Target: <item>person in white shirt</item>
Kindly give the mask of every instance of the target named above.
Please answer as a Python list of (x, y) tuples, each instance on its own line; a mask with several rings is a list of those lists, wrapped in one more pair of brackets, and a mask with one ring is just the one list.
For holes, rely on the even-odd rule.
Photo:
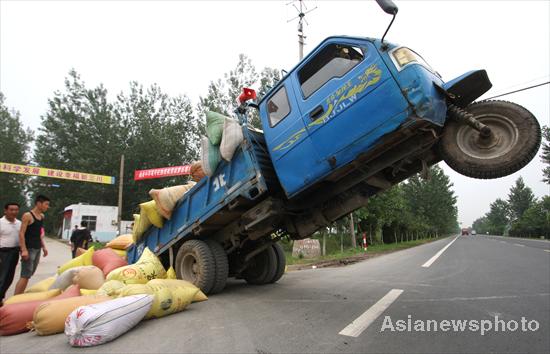
[(19, 233), (21, 225), (21, 221), (17, 219), (19, 212), (19, 204), (11, 202), (4, 205), (4, 216), (0, 220), (0, 307), (2, 303), (6, 292), (10, 286), (14, 278), (15, 270), (19, 260)]

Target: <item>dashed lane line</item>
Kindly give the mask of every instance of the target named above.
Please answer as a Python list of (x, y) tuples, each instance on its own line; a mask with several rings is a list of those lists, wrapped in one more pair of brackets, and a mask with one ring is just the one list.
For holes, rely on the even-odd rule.
[(403, 290), (399, 289), (392, 289), (383, 297), (360, 316), (347, 326), (341, 331), (338, 333), (341, 335), (353, 337), (357, 337), (365, 330), (403, 293)]
[(422, 267), (427, 268), (431, 266), (443, 253), (448, 248), (461, 236), (458, 236), (450, 242), (444, 247), (439, 251), (431, 258), (426, 262), (422, 265)]

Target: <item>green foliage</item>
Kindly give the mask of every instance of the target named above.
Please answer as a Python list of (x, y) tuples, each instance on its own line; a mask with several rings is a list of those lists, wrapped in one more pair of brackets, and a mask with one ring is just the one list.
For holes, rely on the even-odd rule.
[(545, 141), (542, 145), (542, 151), (541, 158), (542, 162), (547, 165), (543, 170), (543, 182), (550, 184), (550, 126), (545, 126), (542, 128), (543, 132), (543, 137)]
[(487, 226), (487, 230), (490, 234), (497, 235), (503, 235), (509, 222), (509, 204), (505, 201), (499, 198), (490, 204), (490, 211), (486, 214)]
[[(74, 69), (65, 81), (65, 91), (56, 93), (49, 101), (49, 110), (43, 118), (36, 143), (34, 159), (39, 166), (114, 176), (118, 178), (121, 154), (125, 154), (123, 219), (129, 219), (139, 203), (150, 199), (147, 192), (151, 189), (185, 182), (186, 178), (174, 178), (135, 182), (133, 178), (133, 170), (178, 165), (189, 163), (198, 158), (199, 123), (193, 116), (192, 104), (186, 96), (170, 97), (154, 84), (146, 90), (139, 84), (132, 82), (128, 93), (120, 93), (114, 103), (109, 102), (107, 90), (101, 85), (92, 89), (88, 89)], [(41, 178), (40, 183), (57, 183), (61, 188), (43, 188), (37, 182), (32, 185), (32, 192), (47, 194), (52, 200), (49, 214), (54, 216), (46, 219), (47, 230), (55, 233), (60, 225), (59, 213), (68, 205), (83, 202), (100, 205), (117, 205), (118, 184), (110, 185)]]
[(392, 242), (435, 235), (443, 235), (456, 231), (458, 227), (457, 216), (456, 197), (452, 189), (452, 184), (441, 168), (435, 166), (430, 169), (428, 179), (424, 180), (417, 176), (413, 176), (406, 182), (395, 186), (370, 198), (367, 205), (355, 212), (361, 232), (369, 232), (369, 243), (382, 241), (379, 236), (386, 235), (384, 242)]
[(520, 219), (525, 212), (527, 210), (533, 205), (535, 198), (531, 188), (527, 187), (524, 182), (522, 177), (520, 176), (516, 181), (514, 186), (510, 190), (508, 197), (508, 200), (510, 217), (512, 221)]
[[(25, 165), (29, 163), (27, 155), (29, 150), (29, 146), (33, 139), (33, 132), (29, 129), (25, 130), (21, 124), (19, 111), (10, 111), (4, 102), (4, 96), (0, 91), (0, 140), (1, 144), (0, 153), (0, 162), (2, 162)], [(25, 196), (26, 190), (26, 186), (29, 180), (28, 176), (9, 173), (0, 173), (0, 207), (3, 207), (8, 202), (15, 202), (20, 204), (22, 209), (27, 208), (27, 201)]]
[[(224, 74), (223, 79), (218, 79), (210, 82), (207, 95), (200, 98), (200, 102), (198, 106), (198, 111), (203, 118), (207, 111), (214, 111), (229, 116), (233, 116), (233, 112), (237, 107), (237, 98), (241, 94), (244, 87), (257, 89), (258, 100), (264, 96), (271, 87), (275, 85), (280, 78), (279, 71), (268, 67), (264, 68), (260, 73), (259, 78), (256, 70), (250, 59), (245, 54), (240, 54), (238, 63), (234, 69)], [(248, 111), (249, 117), (249, 124), (255, 128), (262, 129), (260, 119), (257, 110), (252, 109)]]

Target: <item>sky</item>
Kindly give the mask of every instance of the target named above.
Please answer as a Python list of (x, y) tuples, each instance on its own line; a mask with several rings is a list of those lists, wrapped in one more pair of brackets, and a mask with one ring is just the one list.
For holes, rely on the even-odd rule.
[[(249, 55), (258, 70), (266, 66), (289, 70), (298, 63), (297, 21), (289, 22), (298, 12), (284, 1), (19, 1), (0, 0), (0, 90), (6, 97), (7, 106), (20, 112), (23, 124), (36, 131), (47, 108), (47, 101), (56, 90), (62, 90), (64, 79), (73, 67), (90, 88), (103, 82), (113, 99), (117, 93), (128, 89), (130, 80), (146, 85), (156, 83), (170, 95), (186, 94), (197, 104), (200, 95), (205, 95), (209, 81), (219, 78), (236, 65), (240, 52)], [(550, 1), (425, 1), (395, 0), (399, 13), (386, 38), (390, 42), (406, 45), (419, 53), (448, 81), (472, 69), (486, 69), (494, 86), (483, 98), (550, 80)], [(391, 18), (372, 1), (306, 1), (309, 10), (318, 7), (307, 15), (305, 55), (325, 38), (332, 35), (354, 35), (381, 38)], [(450, 177), (458, 198), (459, 220), (462, 226), (467, 226), (488, 211), (490, 203), (497, 198), (505, 198), (517, 178), (521, 175), (537, 197), (550, 194), (549, 186), (541, 182), (543, 165), (538, 155), (524, 169), (510, 176), (494, 180), (477, 180), (460, 175), (441, 162), (441, 166)], [(534, 114), (542, 125), (550, 125), (550, 88), (545, 86), (500, 98), (523, 105)]]

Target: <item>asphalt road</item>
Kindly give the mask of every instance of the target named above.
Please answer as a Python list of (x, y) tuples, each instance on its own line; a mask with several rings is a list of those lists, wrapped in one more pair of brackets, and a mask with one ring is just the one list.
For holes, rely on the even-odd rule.
[[(527, 244), (520, 247), (521, 241), (481, 236), (463, 236), (449, 238), (414, 248), (374, 258), (345, 267), (316, 269), (289, 272), (276, 284), (265, 286), (249, 286), (240, 281), (232, 281), (223, 293), (212, 297), (206, 302), (193, 304), (183, 312), (159, 319), (144, 321), (129, 332), (110, 343), (89, 349), (71, 348), (63, 334), (41, 338), (33, 333), (0, 338), (0, 353), (71, 353), (75, 352), (132, 353), (235, 352), (258, 353), (290, 352), (295, 353), (329, 352), (334, 353), (375, 353), (410, 352), (415, 353), (550, 352), (550, 254), (547, 242), (522, 240)], [(478, 327), (445, 331), (445, 320), (477, 321)], [(424, 323), (424, 330), (397, 331), (397, 320), (407, 321), (410, 315), (412, 324)], [(508, 327), (481, 331), (479, 325), (494, 324), (496, 315)], [(522, 318), (531, 325), (522, 330)], [(433, 331), (433, 324), (437, 321), (439, 331)], [(427, 331), (428, 319), (432, 322), (431, 331)], [(520, 328), (513, 331), (515, 321)]]

